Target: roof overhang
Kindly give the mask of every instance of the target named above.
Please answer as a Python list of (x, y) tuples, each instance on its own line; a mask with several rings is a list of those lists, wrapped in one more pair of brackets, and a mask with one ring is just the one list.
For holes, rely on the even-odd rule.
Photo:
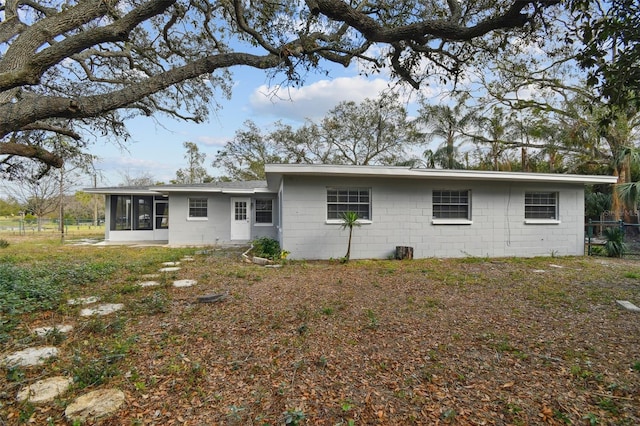
[(130, 195), (153, 196), (160, 196), (164, 194), (161, 192), (145, 188), (117, 187), (104, 187), (102, 188), (84, 188), (83, 191), (87, 193), (93, 194), (116, 195)]
[(312, 165), (296, 164), (266, 164), (265, 170), (269, 187), (275, 187), (284, 175), (299, 176), (321, 176), (356, 177), (403, 178), (433, 180), (453, 180), (519, 182), (568, 183), (588, 185), (593, 184), (614, 184), (618, 179), (614, 176), (565, 174), (537, 173), (509, 172), (466, 170), (433, 169), (389, 166)]
[(163, 194), (176, 193), (212, 193), (231, 194), (246, 195), (264, 193), (269, 193), (274, 192), (266, 188), (224, 188), (202, 187), (180, 187), (162, 186), (152, 187), (156, 191)]

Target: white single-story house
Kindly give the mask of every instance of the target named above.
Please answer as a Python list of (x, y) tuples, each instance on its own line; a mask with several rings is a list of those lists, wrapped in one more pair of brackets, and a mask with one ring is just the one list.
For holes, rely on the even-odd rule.
[(263, 236), (276, 238), (292, 259), (326, 259), (343, 257), (346, 251), (348, 231), (341, 228), (341, 213), (348, 211), (358, 212), (361, 226), (354, 228), (351, 258), (388, 258), (394, 254), (396, 246), (413, 247), (415, 258), (480, 256), (487, 257), (558, 255), (584, 255), (584, 186), (591, 184), (614, 184), (617, 178), (611, 176), (525, 173), (412, 168), (407, 167), (288, 164), (268, 164), (266, 168), (266, 181), (222, 182), (187, 185), (162, 185), (144, 188), (117, 187), (86, 189), (106, 196), (106, 240), (114, 242), (149, 241), (165, 242), (170, 245), (216, 245), (243, 244)]

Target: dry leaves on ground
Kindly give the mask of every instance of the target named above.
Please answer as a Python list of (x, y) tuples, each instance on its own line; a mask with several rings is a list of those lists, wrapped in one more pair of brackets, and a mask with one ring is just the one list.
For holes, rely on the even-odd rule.
[[(615, 305), (615, 299), (626, 299), (640, 305), (640, 265), (630, 261), (589, 258), (416, 260), (412, 261), (354, 261), (345, 265), (332, 262), (295, 262), (275, 270), (242, 263), (234, 256), (203, 255), (183, 267), (177, 277), (198, 280), (197, 286), (186, 288), (145, 288), (125, 295), (127, 310), (104, 322), (121, 325), (103, 333), (84, 324), (63, 345), (64, 357), (31, 375), (45, 374), (44, 369), (68, 370), (75, 352), (83, 350), (87, 358), (104, 356), (99, 345), (127, 344), (125, 357), (113, 361), (118, 370), (100, 385), (120, 388), (127, 394), (127, 407), (101, 424), (209, 425), (214, 424), (315, 424), (319, 425), (410, 424), (512, 425), (547, 424), (640, 424), (640, 317)], [(59, 420), (64, 405), (34, 408), (31, 419), (39, 425), (48, 417)], [(22, 407), (11, 399), (13, 387), (1, 410), (15, 419)], [(219, 303), (197, 303), (197, 296), (228, 292), (229, 297)], [(107, 286), (94, 289), (104, 298), (110, 291)]]

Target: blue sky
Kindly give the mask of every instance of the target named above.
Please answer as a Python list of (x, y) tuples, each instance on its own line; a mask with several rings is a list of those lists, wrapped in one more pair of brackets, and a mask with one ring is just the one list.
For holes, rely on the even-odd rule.
[(264, 71), (242, 68), (234, 70), (234, 88), (231, 100), (219, 100), (222, 106), (220, 110), (211, 113), (209, 121), (201, 124), (196, 124), (170, 119), (164, 116), (135, 118), (126, 123), (132, 138), (126, 143), (126, 151), (105, 140), (99, 140), (91, 149), (91, 153), (99, 157), (95, 164), (102, 177), (98, 182), (98, 186), (115, 186), (122, 182), (124, 174), (134, 177), (149, 175), (159, 181), (167, 182), (174, 177), (177, 170), (186, 166), (184, 141), (196, 142), (201, 152), (207, 155), (206, 165), (211, 175), (221, 175), (220, 171), (213, 169), (211, 163), (217, 151), (241, 129), (245, 120), (252, 120), (264, 128), (279, 120), (286, 122), (294, 126), (301, 125), (306, 118), (318, 120), (341, 101), (361, 101), (367, 98), (376, 98), (381, 91), (388, 89), (388, 80), (383, 74), (367, 78), (360, 76), (356, 66), (347, 68), (338, 67), (332, 70), (331, 78), (324, 76), (310, 76), (302, 87), (285, 87), (278, 89), (269, 86), (268, 78)]

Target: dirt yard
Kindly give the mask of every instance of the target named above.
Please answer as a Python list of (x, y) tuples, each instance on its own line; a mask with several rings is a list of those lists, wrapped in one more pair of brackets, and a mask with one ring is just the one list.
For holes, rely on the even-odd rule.
[[(20, 348), (19, 334), (42, 324), (70, 322), (76, 327), (68, 337), (59, 341), (62, 357), (45, 365), (24, 372), (21, 380), (0, 381), (2, 425), (18, 423), (18, 418), (38, 424), (63, 424), (64, 403), (86, 390), (112, 386), (126, 392), (126, 405), (116, 415), (97, 423), (107, 425), (153, 424), (158, 425), (274, 425), (283, 424), (344, 425), (457, 424), (462, 425), (601, 424), (640, 425), (640, 314), (624, 310), (614, 302), (622, 298), (640, 306), (640, 264), (632, 261), (589, 258), (483, 259), (388, 261), (354, 261), (345, 265), (333, 262), (295, 262), (275, 270), (242, 263), (236, 254), (208, 253), (182, 265), (182, 269), (162, 278), (159, 287), (137, 288), (134, 283), (145, 279), (132, 274), (78, 290), (73, 295), (96, 295), (107, 301), (125, 303), (125, 310), (100, 319), (80, 320), (72, 308), (30, 314), (15, 332), (11, 348)], [(20, 385), (53, 373), (73, 375), (77, 385), (56, 403), (28, 408), (14, 399)], [(197, 303), (197, 296), (225, 293), (230, 296), (218, 303)], [(198, 284), (187, 288), (174, 288), (171, 279), (195, 279)]]

